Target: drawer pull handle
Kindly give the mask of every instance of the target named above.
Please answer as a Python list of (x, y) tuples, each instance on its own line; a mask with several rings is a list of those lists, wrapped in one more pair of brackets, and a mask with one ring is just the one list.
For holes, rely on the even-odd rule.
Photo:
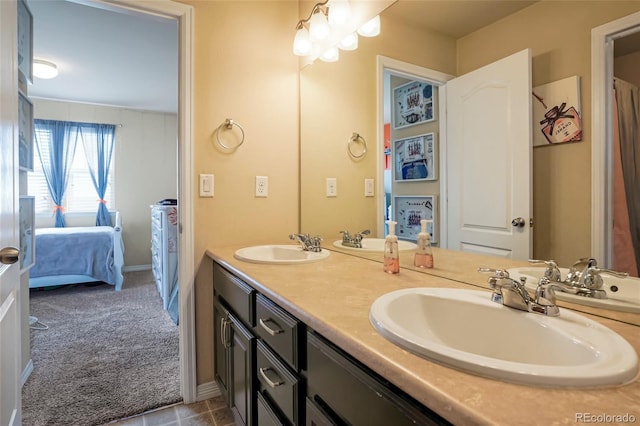
[(278, 378), (275, 381), (271, 379), (267, 376), (267, 372), (269, 371), (273, 371), (273, 369), (266, 367), (267, 368), (260, 367), (259, 370), (260, 374), (271, 388), (275, 388), (276, 387), (284, 384), (284, 383), (274, 371), (273, 375)]
[(260, 317), (259, 322), (259, 323), (270, 335), (274, 336), (278, 334), (282, 333), (285, 331), (282, 329), (275, 329), (268, 326), (267, 323), (268, 321), (273, 322), (275, 322), (269, 319), (265, 320), (261, 319)]

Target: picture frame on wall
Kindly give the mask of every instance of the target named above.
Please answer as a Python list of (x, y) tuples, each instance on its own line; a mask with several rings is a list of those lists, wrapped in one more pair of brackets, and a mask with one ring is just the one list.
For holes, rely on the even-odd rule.
[(21, 92), (19, 91), (18, 113), (19, 135), (19, 170), (33, 171), (34, 167), (34, 111), (32, 102)]
[(19, 203), (19, 220), (20, 242), (20, 273), (24, 272), (32, 267), (35, 263), (35, 197), (31, 196), (20, 196)]
[(421, 220), (427, 220), (427, 231), (430, 235), (432, 243), (437, 243), (436, 222), (437, 202), (437, 197), (434, 195), (426, 195), (422, 196), (393, 196), (393, 216), (396, 223), (396, 234), (399, 239), (411, 241), (416, 241), (421, 229)]
[(416, 81), (412, 81), (393, 89), (393, 112), (392, 116), (394, 129), (398, 129), (436, 120), (435, 119), (434, 98), (433, 94), (434, 86), (428, 83)]
[(393, 141), (394, 175), (394, 181), (398, 182), (413, 181), (437, 180), (437, 174), (436, 164), (437, 152), (435, 138), (435, 133), (431, 132), (426, 134), (414, 136)]
[(26, 84), (32, 84), (33, 78), (33, 16), (24, 0), (17, 0), (17, 14), (18, 20), (17, 24), (18, 38), (18, 67), (19, 81)]

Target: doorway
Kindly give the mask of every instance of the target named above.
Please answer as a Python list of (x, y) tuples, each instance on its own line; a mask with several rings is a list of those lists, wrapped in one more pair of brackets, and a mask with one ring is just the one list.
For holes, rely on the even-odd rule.
[(179, 300), (179, 327), (180, 341), (179, 345), (181, 394), (186, 404), (197, 399), (195, 353), (195, 337), (193, 287), (194, 277), (193, 235), (192, 222), (193, 186), (191, 181), (192, 153), (193, 149), (191, 100), (193, 95), (192, 82), (192, 41), (193, 10), (191, 6), (175, 2), (162, 2), (132, 1), (123, 4), (115, 2), (99, 0), (86, 0), (79, 2), (85, 5), (116, 12), (145, 17), (159, 16), (177, 21), (178, 28), (178, 58), (179, 78), (177, 82), (179, 95), (178, 108), (177, 141), (178, 181), (178, 225), (181, 230), (178, 239), (179, 266), (178, 270)]
[(640, 12), (628, 16), (592, 29), (592, 83), (591, 87), (592, 97), (592, 164), (591, 185), (592, 189), (591, 206), (591, 248), (592, 256), (597, 259), (604, 268), (613, 268), (614, 263), (613, 248), (613, 101), (614, 59), (615, 43), (640, 32)]

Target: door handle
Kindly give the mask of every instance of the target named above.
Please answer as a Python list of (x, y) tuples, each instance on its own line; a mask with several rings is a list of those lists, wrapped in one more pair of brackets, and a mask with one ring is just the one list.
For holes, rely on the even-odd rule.
[(512, 225), (512, 226), (520, 228), (525, 226), (525, 219), (521, 218), (523, 217), (520, 217), (513, 219), (511, 223)]
[(20, 250), (16, 248), (11, 246), (0, 249), (0, 263), (5, 264), (11, 264), (16, 263), (19, 259)]

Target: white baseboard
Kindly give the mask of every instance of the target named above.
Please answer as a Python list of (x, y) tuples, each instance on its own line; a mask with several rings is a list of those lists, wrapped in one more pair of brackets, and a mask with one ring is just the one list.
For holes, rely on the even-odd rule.
[(220, 395), (221, 393), (215, 381), (210, 382), (198, 385), (196, 391), (196, 401), (200, 401), (213, 398)]
[(151, 268), (151, 264), (146, 264), (148, 265), (136, 265), (124, 266), (123, 268), (123, 272), (132, 272), (150, 270)]
[(22, 373), (21, 378), (21, 388), (25, 384), (30, 375), (33, 370), (33, 361), (30, 359)]

